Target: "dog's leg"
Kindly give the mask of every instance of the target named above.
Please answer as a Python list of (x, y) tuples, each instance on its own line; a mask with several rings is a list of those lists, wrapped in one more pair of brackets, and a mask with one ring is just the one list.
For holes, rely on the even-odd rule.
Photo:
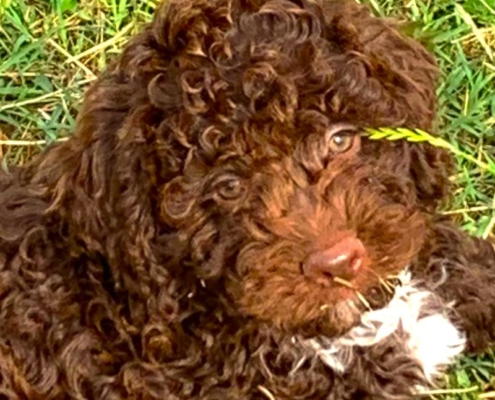
[(492, 242), (470, 236), (448, 221), (439, 221), (434, 226), (431, 236), (425, 246), (425, 250), (412, 268), (413, 276), (426, 281), (446, 302), (452, 302), (456, 313), (457, 322), (467, 335), (467, 351), (472, 352), (481, 352), (493, 345), (495, 341), (495, 248)]

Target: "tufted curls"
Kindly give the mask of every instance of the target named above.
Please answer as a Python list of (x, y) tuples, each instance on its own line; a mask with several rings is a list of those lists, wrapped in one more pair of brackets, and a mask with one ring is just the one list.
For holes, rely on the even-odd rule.
[(494, 281), (495, 256), (486, 242), (470, 239), (436, 215), (437, 205), (447, 197), (451, 160), (443, 150), (420, 144), (368, 141), (362, 134), (364, 127), (402, 126), (432, 130), (435, 116), (436, 61), (420, 44), (402, 34), (396, 24), (373, 17), (366, 8), (349, 0), (170, 0), (158, 7), (153, 22), (137, 35), (87, 92), (73, 138), (48, 149), (28, 165), (0, 173), (0, 399), (168, 399), (172, 400), (263, 399), (409, 399), (417, 387), (430, 383), (415, 358), (405, 353), (403, 344), (393, 339), (353, 354), (353, 363), (347, 371), (335, 371), (297, 341), (321, 337), (331, 340), (356, 327), (367, 307), (383, 308), (392, 296), (381, 283), (408, 268), (447, 302), (454, 301), (455, 323), (466, 331), (471, 350), (483, 350), (494, 340), (495, 296), (487, 284)]

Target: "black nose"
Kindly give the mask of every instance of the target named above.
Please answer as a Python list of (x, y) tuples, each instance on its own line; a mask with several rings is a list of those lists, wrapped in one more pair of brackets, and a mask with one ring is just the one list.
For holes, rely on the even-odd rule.
[(356, 277), (362, 265), (366, 252), (363, 244), (358, 238), (347, 238), (327, 249), (311, 253), (303, 264), (303, 271), (306, 276), (316, 278), (320, 280), (323, 279), (331, 280), (335, 278), (350, 280)]

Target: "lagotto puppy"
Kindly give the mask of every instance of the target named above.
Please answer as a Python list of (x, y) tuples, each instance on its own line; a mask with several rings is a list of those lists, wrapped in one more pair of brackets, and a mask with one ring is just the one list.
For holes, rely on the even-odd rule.
[(0, 399), (198, 399), (288, 399), (409, 399), (422, 388), (437, 384), (437, 378), (462, 350), (482, 351), (495, 337), (495, 253), (488, 242), (467, 237), (435, 211), (447, 194), (451, 160), (443, 150), (422, 144), (366, 140), (362, 129), (383, 126), (434, 129), (436, 65), (431, 55), (418, 43), (404, 36), (393, 23), (372, 17), (366, 8), (340, 0), (169, 0), (159, 7), (153, 22), (138, 35), (88, 92), (72, 139), (53, 146), (28, 165), (0, 174)]

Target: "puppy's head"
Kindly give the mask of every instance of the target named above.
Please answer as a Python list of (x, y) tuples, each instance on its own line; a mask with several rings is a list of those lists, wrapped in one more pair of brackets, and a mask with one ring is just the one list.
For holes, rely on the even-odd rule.
[(353, 326), (363, 309), (363, 299), (378, 299), (379, 283), (404, 269), (421, 249), (428, 225), (428, 217), (445, 193), (448, 159), (440, 150), (420, 145), (368, 141), (363, 135), (363, 127), (396, 126), (430, 129), (434, 118), (436, 69), (433, 59), (419, 44), (403, 36), (389, 23), (372, 17), (366, 9), (351, 2), (295, 0), (177, 0), (165, 2), (147, 33), (122, 58), (133, 80), (146, 83), (148, 106), (140, 100), (140, 114), (150, 127), (148, 135), (156, 139), (156, 151), (162, 162), (158, 166), (160, 217), (170, 247), (172, 271), (185, 286), (203, 283), (203, 296), (216, 297), (231, 312), (292, 332), (336, 334)]

